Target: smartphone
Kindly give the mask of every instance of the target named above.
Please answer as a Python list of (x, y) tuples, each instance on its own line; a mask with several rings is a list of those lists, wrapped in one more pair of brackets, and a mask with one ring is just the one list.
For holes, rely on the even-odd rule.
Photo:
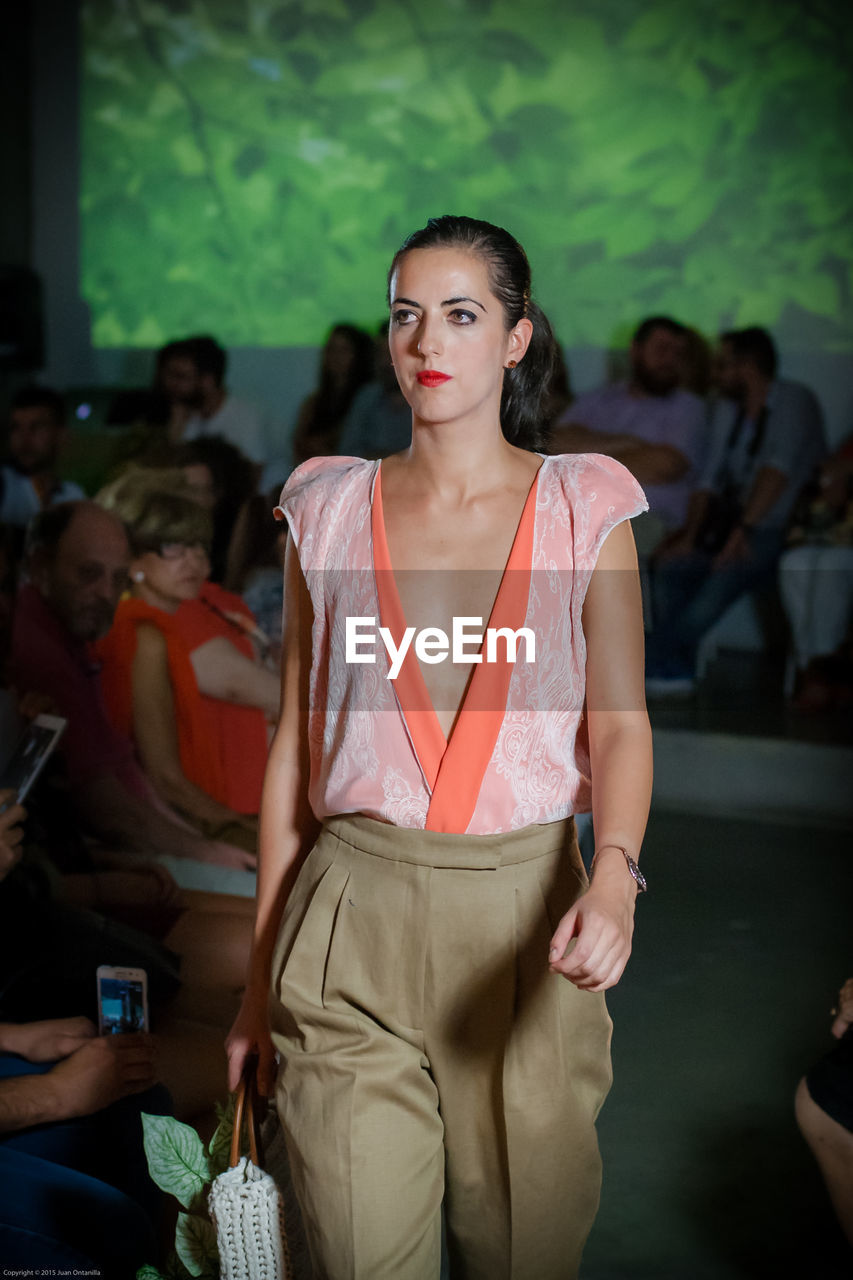
[(15, 793), (15, 801), (19, 804), (23, 802), (49, 757), (55, 748), (67, 724), (67, 719), (41, 713), (30, 722), (17, 743), (10, 758), (0, 774), (0, 789), (12, 789)]
[(147, 986), (147, 972), (140, 968), (127, 968), (102, 965), (97, 970), (99, 1033), (105, 1035), (144, 1032), (149, 1030)]

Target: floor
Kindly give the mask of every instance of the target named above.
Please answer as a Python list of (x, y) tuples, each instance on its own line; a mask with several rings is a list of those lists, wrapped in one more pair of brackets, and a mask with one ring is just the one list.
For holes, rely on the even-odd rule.
[[(670, 789), (667, 804), (654, 808), (642, 856), (651, 891), (638, 905), (634, 955), (626, 975), (608, 999), (614, 1022), (614, 1086), (598, 1123), (606, 1177), (599, 1216), (585, 1254), (582, 1280), (736, 1280), (796, 1276), (803, 1280), (834, 1280), (853, 1276), (853, 1259), (832, 1219), (816, 1168), (793, 1122), (792, 1099), (798, 1078), (831, 1045), (829, 1012), (840, 984), (853, 971), (853, 827), (835, 815), (826, 824), (753, 806), (741, 814), (680, 812)], [(787, 713), (771, 668), (757, 669), (739, 656), (710, 671), (697, 697), (687, 703), (649, 706), (655, 727), (737, 735), (744, 770), (769, 736), (843, 745), (853, 741), (850, 723), (837, 716), (803, 722)]]
[(849, 710), (807, 714), (793, 712), (783, 694), (785, 675), (785, 658), (751, 651), (721, 650), (704, 675), (693, 696), (649, 699), (649, 707), (655, 727), (692, 729), (712, 733), (732, 733), (828, 744), (853, 744), (853, 717)]

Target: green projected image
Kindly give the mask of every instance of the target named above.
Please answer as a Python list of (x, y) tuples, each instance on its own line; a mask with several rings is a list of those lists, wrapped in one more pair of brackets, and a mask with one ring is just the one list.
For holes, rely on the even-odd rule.
[(339, 318), (373, 325), (383, 312), (384, 271), (400, 240), (433, 213), (466, 213), (507, 225), (529, 249), (538, 296), (565, 345), (608, 345), (644, 314), (665, 311), (707, 330), (753, 322), (805, 331), (826, 349), (853, 348), (853, 164), (849, 142), (853, 105), (851, 21), (837, 0), (695, 0), (430, 0), (82, 0), (82, 285), (97, 347), (152, 347), (179, 333), (209, 330), (230, 346), (314, 345)]

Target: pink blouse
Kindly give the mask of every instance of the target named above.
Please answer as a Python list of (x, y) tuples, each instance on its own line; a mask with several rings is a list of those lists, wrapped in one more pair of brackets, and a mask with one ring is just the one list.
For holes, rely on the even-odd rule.
[(648, 509), (642, 490), (624, 466), (600, 454), (546, 456), (529, 493), (487, 627), (530, 630), (535, 640), (535, 653), (520, 639), (515, 662), (506, 661), (507, 647), (499, 638), (494, 649), (500, 661), (475, 664), (462, 707), (447, 742), (430, 703), (414, 648), (410, 648), (395, 680), (389, 678), (391, 663), (378, 632), (357, 649), (368, 660), (347, 662), (347, 618), (360, 619), (362, 636), (386, 626), (397, 645), (406, 627), (385, 539), (379, 462), (337, 457), (310, 459), (295, 470), (285, 486), (275, 515), (287, 518), (312, 600), (314, 614), (309, 723), (310, 801), (317, 818), (343, 813), (363, 813), (399, 826), (487, 835), (563, 818), (590, 809), (589, 757), (583, 718), (586, 651), (581, 619), (584, 597), (603, 540), (616, 524)]

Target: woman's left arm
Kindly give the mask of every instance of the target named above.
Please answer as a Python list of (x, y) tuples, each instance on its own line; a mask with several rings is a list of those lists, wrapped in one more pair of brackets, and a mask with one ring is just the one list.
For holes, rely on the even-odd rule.
[[(596, 853), (592, 884), (562, 919), (552, 940), (549, 958), (552, 971), (563, 974), (581, 989), (600, 992), (618, 983), (630, 954), (637, 887), (622, 849), (637, 861), (649, 811), (652, 781), (652, 742), (644, 695), (644, 639), (641, 595), (636, 553), (630, 524), (626, 521), (612, 529), (602, 547), (587, 592), (583, 613), (583, 628), (587, 646), (586, 691)], [(565, 954), (571, 940), (575, 945)]]
[(245, 655), (224, 636), (215, 636), (192, 651), (191, 660), (200, 691), (208, 696), (243, 706), (261, 709), (272, 723), (278, 717), (280, 693), (278, 676)]

